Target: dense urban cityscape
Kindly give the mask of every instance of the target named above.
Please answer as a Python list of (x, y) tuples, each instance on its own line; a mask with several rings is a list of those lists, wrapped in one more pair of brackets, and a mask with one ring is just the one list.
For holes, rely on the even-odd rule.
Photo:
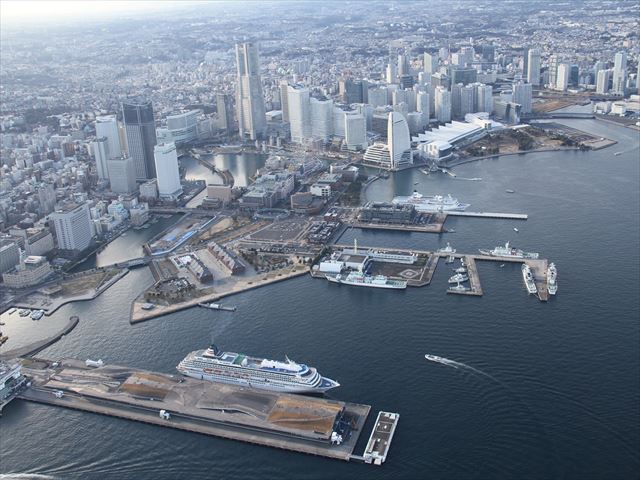
[[(61, 406), (319, 456), (386, 466), (390, 478), (413, 478), (434, 468), (438, 478), (626, 478), (640, 466), (638, 325), (638, 193), (638, 150), (640, 146), (640, 4), (633, 1), (588, 0), (551, 3), (545, 1), (465, 2), (149, 2), (149, 10), (101, 7), (91, 2), (49, 2), (59, 15), (15, 21), (5, 0), (0, 37), (0, 374), (0, 406), (7, 419), (21, 415), (13, 399), (29, 400), (54, 417)], [(578, 275), (567, 256), (575, 246), (603, 250), (596, 240), (619, 228), (626, 247), (603, 260), (628, 258), (617, 271), (630, 288), (611, 310), (627, 305), (619, 331), (627, 331), (620, 359), (633, 378), (624, 401), (636, 427), (625, 430), (604, 418), (608, 398), (590, 409), (578, 393), (564, 394), (599, 423), (600, 434), (616, 436), (615, 459), (580, 469), (558, 460), (532, 469), (527, 463), (560, 455), (560, 433), (553, 453), (536, 450), (548, 440), (532, 440), (501, 469), (492, 453), (482, 458), (479, 474), (455, 461), (412, 460), (428, 453), (414, 447), (409, 461), (398, 449), (408, 448), (409, 423), (417, 420), (410, 400), (370, 398), (347, 384), (348, 376), (303, 338), (286, 335), (272, 347), (267, 321), (250, 344), (285, 362), (221, 351), (212, 342), (228, 345), (254, 322), (242, 314), (242, 304), (284, 321), (285, 330), (321, 313), (307, 306), (323, 296), (328, 307), (346, 291), (354, 291), (341, 309), (374, 309), (394, 324), (413, 314), (430, 319), (440, 301), (449, 315), (471, 318), (486, 300), (486, 315), (501, 318), (495, 277), (517, 268), (518, 286), (539, 300), (523, 319), (562, 318), (581, 309)], [(0, 433), (0, 474), (26, 472), (64, 477), (107, 478), (194, 476), (209, 464), (174, 470), (84, 469), (89, 460), (56, 470), (52, 462), (19, 459), (19, 446)], [(99, 348), (100, 309), (117, 309), (117, 328), (132, 339), (144, 327), (148, 339), (183, 346), (177, 371), (130, 355), (141, 346)], [(214, 471), (224, 477), (369, 478), (370, 470), (343, 469), (312, 475), (283, 453), (280, 462), (245, 470), (232, 462)], [(508, 391), (504, 372), (486, 373), (492, 362), (480, 359), (478, 368), (423, 350), (411, 363), (439, 364)], [(330, 357), (349, 349), (364, 329), (372, 331), (371, 349), (390, 326), (373, 314), (372, 325), (349, 333), (335, 326)], [(445, 289), (416, 310), (393, 298), (435, 289), (447, 267), (454, 267)], [(187, 324), (192, 337), (167, 337), (152, 328), (172, 323)], [(215, 443), (232, 458), (261, 447)], [(340, 383), (286, 357), (283, 348), (307, 359)], [(363, 344), (349, 361), (379, 356)], [(545, 255), (511, 246), (510, 237), (537, 247)], [(544, 430), (544, 409), (524, 416)], [(430, 334), (414, 325), (407, 338), (427, 340)], [(235, 320), (237, 326), (213, 327), (211, 317)], [(529, 413), (531, 397), (510, 394)], [(14, 432), (19, 423), (3, 418), (0, 429)], [(360, 296), (350, 286), (370, 287), (374, 297)], [(282, 313), (288, 303), (301, 305), (292, 317)], [(423, 427), (451, 431), (444, 420)], [(582, 232), (562, 235), (551, 223)], [(372, 421), (366, 401), (381, 410)], [(331, 396), (311, 397), (298, 394), (331, 391)], [(389, 355), (403, 347), (391, 339)], [(123, 421), (130, 436), (137, 423)], [(349, 402), (334, 399), (336, 387)], [(275, 292), (293, 292), (283, 302)], [(519, 435), (499, 430), (513, 442)], [(555, 333), (569, 343), (570, 332)]]

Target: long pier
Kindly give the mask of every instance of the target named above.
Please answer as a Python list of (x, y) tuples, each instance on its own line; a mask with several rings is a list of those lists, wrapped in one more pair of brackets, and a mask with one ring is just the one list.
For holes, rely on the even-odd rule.
[(449, 211), (445, 213), (449, 216), (473, 217), (488, 218), (503, 219), (524, 220), (528, 220), (528, 214), (512, 213), (483, 212), (452, 211)]

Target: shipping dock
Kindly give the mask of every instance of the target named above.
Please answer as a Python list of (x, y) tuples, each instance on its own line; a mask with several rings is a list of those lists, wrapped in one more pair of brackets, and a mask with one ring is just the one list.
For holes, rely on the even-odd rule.
[[(65, 359), (58, 362), (35, 358), (21, 359), (23, 373), (32, 384), (16, 397), (28, 401), (75, 409), (220, 437), (347, 461), (359, 458), (353, 452), (370, 410), (371, 406), (323, 398), (273, 392), (213, 382), (113, 365), (90, 366), (96, 364), (73, 359)], [(393, 432), (385, 440), (387, 448), (376, 447), (369, 452), (373, 460), (384, 454), (385, 459)], [(383, 438), (374, 430), (375, 438)], [(376, 430), (381, 422), (376, 421)]]

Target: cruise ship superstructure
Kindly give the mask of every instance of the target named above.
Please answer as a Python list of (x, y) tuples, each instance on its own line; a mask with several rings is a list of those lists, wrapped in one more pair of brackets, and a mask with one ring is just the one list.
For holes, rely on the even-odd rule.
[(232, 384), (273, 391), (295, 393), (322, 393), (339, 386), (338, 382), (320, 375), (316, 369), (303, 364), (299, 364), (287, 358), (285, 362), (253, 357), (232, 352), (221, 352), (214, 344), (205, 350), (199, 350), (189, 353), (179, 364), (176, 368), (183, 375), (199, 379)]
[(500, 257), (510, 257), (532, 259), (536, 259), (539, 257), (539, 253), (531, 252), (526, 252), (522, 250), (518, 249), (512, 247), (509, 242), (506, 242), (504, 246), (498, 246), (491, 250), (485, 250), (481, 249), (479, 250), (481, 254), (486, 255)]
[(445, 197), (440, 195), (424, 196), (416, 191), (415, 190), (411, 196), (397, 196), (393, 198), (392, 203), (395, 204), (405, 205), (406, 204), (413, 205), (418, 212), (435, 212), (458, 211), (464, 211), (471, 205), (462, 203), (461, 203), (449, 194)]

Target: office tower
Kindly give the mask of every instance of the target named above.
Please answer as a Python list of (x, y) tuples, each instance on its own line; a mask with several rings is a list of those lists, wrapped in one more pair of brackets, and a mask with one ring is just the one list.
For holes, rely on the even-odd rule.
[(396, 68), (394, 64), (391, 63), (387, 65), (386, 72), (386, 81), (388, 84), (392, 84), (396, 82), (397, 75), (396, 72)]
[(596, 93), (601, 94), (607, 94), (609, 91), (609, 86), (611, 82), (611, 78), (612, 70), (608, 69), (604, 69), (599, 71), (597, 75), (596, 88)]
[[(373, 118), (373, 114), (374, 108), (370, 104), (366, 103), (360, 104), (353, 104), (354, 111), (361, 115), (365, 118), (365, 127), (367, 131), (371, 130), (372, 126)], [(346, 131), (345, 134), (346, 137)]]
[(334, 136), (342, 138), (346, 137), (345, 136), (345, 120), (344, 118), (346, 114), (345, 110), (339, 107), (334, 106), (333, 113), (333, 128)]
[(107, 163), (110, 183), (110, 188), (112, 192), (120, 194), (128, 194), (133, 193), (137, 190), (135, 163), (131, 157), (125, 156), (109, 159)]
[(495, 45), (489, 45), (483, 45), (482, 48), (482, 56), (483, 62), (490, 63), (494, 63), (495, 61)]
[(376, 107), (388, 105), (388, 93), (386, 87), (380, 87), (374, 88), (369, 89), (368, 96), (368, 103), (374, 107)]
[(345, 124), (345, 144), (349, 150), (358, 150), (366, 148), (367, 144), (366, 127), (366, 120), (364, 116), (358, 113), (353, 112), (349, 112), (344, 116)]
[(389, 112), (387, 131), (388, 148), (390, 155), (392, 169), (395, 169), (412, 164), (412, 158), (410, 136), (408, 125), (404, 116), (396, 112)]
[(596, 61), (594, 65), (593, 70), (594, 79), (597, 78), (598, 72), (604, 69), (606, 67), (605, 66), (604, 62), (600, 61)]
[(449, 56), (449, 49), (446, 47), (441, 47), (439, 50), (438, 54), (440, 59), (442, 60), (446, 60)]
[(288, 103), (288, 90), (289, 82), (283, 79), (279, 84), (279, 88), (281, 108), (282, 114), (283, 122), (287, 123), (289, 122)]
[(540, 85), (540, 75), (541, 57), (540, 50), (536, 49), (532, 49), (528, 51), (528, 69), (526, 74), (524, 77), (531, 85), (538, 86)]
[(400, 88), (404, 89), (408, 89), (412, 88), (414, 84), (414, 80), (412, 75), (408, 74), (404, 74), (399, 77), (399, 82)]
[(20, 261), (20, 249), (17, 243), (11, 240), (7, 239), (0, 239), (0, 273), (4, 273), (8, 271), (13, 269)]
[(445, 87), (443, 88), (448, 89), (450, 85), (451, 84), (450, 79), (447, 75), (439, 72), (437, 72), (431, 76), (431, 82), (432, 88), (434, 88), (440, 86)]
[(568, 86), (569, 77), (570, 69), (570, 64), (562, 63), (558, 65), (557, 74), (556, 89), (560, 91), (566, 91)]
[(157, 145), (154, 149), (154, 154), (157, 173), (157, 178), (158, 190), (160, 198), (177, 199), (182, 192), (176, 147), (174, 142)]
[(96, 137), (99, 138), (106, 137), (108, 145), (108, 152), (111, 157), (118, 157), (122, 155), (122, 148), (120, 140), (120, 134), (116, 115), (110, 115), (106, 116), (100, 116), (96, 117), (96, 122), (95, 126), (96, 130)]
[(136, 179), (141, 180), (155, 178), (156, 174), (153, 156), (153, 149), (157, 142), (152, 102), (143, 100), (122, 102), (122, 108), (129, 155), (133, 158), (136, 172)]
[(108, 141), (107, 137), (96, 138), (96, 141), (92, 142), (91, 146), (94, 158), (96, 162), (96, 168), (99, 179), (103, 180), (108, 178), (108, 171), (107, 162), (110, 157), (109, 152), (109, 148)]
[(549, 64), (548, 69), (549, 79), (548, 84), (551, 89), (557, 88), (557, 72), (560, 61), (560, 58), (556, 55), (551, 55), (548, 62)]
[(394, 90), (392, 93), (392, 103), (394, 106), (400, 104), (400, 103), (404, 103), (408, 105), (408, 100), (409, 90), (399, 89), (398, 90)]
[(456, 52), (451, 54), (451, 65), (459, 67), (464, 67), (465, 63), (464, 59), (465, 60), (464, 56), (460, 52)]
[(521, 105), (521, 114), (527, 114), (532, 112), (532, 85), (528, 83), (519, 82), (513, 85), (513, 102)]
[(438, 121), (442, 123), (451, 122), (451, 93), (443, 87), (439, 86), (435, 88), (435, 116)]
[(526, 46), (523, 50), (523, 78), (529, 78), (529, 66), (531, 57), (530, 55), (530, 51), (532, 51), (528, 48)]
[(461, 115), (461, 100), (462, 94), (461, 92), (464, 85), (461, 83), (451, 85), (451, 94), (450, 98), (451, 106), (451, 114), (452, 118), (459, 118)]
[(347, 104), (356, 103), (364, 103), (363, 92), (363, 81), (360, 80), (356, 81), (349, 79), (339, 79), (339, 94), (341, 98), (341, 101)]
[(224, 130), (227, 135), (230, 135), (233, 131), (233, 113), (231, 100), (231, 96), (227, 94), (222, 93), (218, 93), (216, 96), (216, 102), (218, 117), (218, 125), (220, 129)]
[(430, 75), (437, 72), (438, 64), (438, 57), (429, 53), (425, 52), (423, 56), (423, 62), (424, 64), (423, 71)]
[(296, 84), (288, 86), (288, 104), (291, 139), (292, 143), (303, 143), (304, 139), (311, 137), (310, 112), (310, 104), (309, 89), (300, 84)]
[(492, 86), (483, 84), (476, 84), (476, 112), (483, 112), (492, 113), (493, 107)]
[(408, 56), (404, 54), (400, 54), (399, 56), (398, 54), (398, 67), (397, 74), (400, 79), (403, 75), (410, 75), (411, 73), (410, 62)]
[(453, 67), (453, 65), (450, 69), (451, 84), (461, 83), (465, 85), (476, 82), (477, 80), (477, 73), (476, 69), (472, 68)]
[(310, 98), (310, 105), (311, 136), (315, 139), (320, 139), (325, 142), (327, 142), (333, 134), (333, 101), (329, 99), (320, 100), (315, 98)]
[(627, 73), (627, 58), (625, 52), (618, 52), (615, 56), (613, 72), (612, 82), (612, 93), (620, 95), (624, 95)]
[(466, 66), (466, 65), (470, 65), (473, 63), (475, 54), (474, 49), (472, 46), (463, 46), (462, 48), (461, 46), (459, 53), (462, 57), (462, 64)]
[(247, 135), (252, 140), (262, 137), (266, 131), (266, 120), (265, 107), (261, 80), (257, 45), (249, 42), (236, 44), (237, 82), (237, 98), (236, 103), (238, 124), (241, 138)]
[(476, 92), (475, 85), (471, 84), (463, 87), (460, 92), (460, 116), (464, 118), (466, 114), (475, 112), (476, 100)]
[(422, 129), (426, 128), (429, 124), (430, 120), (430, 97), (428, 93), (424, 92), (418, 92), (417, 95), (416, 105), (417, 110), (421, 115), (421, 123)]
[(167, 116), (167, 128), (170, 139), (169, 141), (173, 141), (177, 146), (181, 146), (187, 143), (192, 142), (197, 139), (198, 116), (203, 112), (198, 109), (197, 109)]
[(74, 250), (81, 251), (86, 249), (90, 244), (93, 237), (93, 232), (89, 208), (87, 204), (70, 204), (50, 214), (49, 218), (53, 223), (56, 235), (58, 248), (64, 250)]
[(40, 206), (39, 213), (42, 215), (46, 215), (54, 211), (57, 199), (56, 198), (55, 189), (53, 184), (44, 182), (40, 182), (37, 188), (38, 198)]

